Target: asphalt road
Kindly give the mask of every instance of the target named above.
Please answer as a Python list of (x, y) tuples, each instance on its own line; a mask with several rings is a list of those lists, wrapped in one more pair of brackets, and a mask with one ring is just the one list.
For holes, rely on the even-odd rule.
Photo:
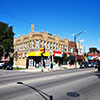
[(0, 100), (100, 100), (100, 73), (95, 70), (96, 69), (82, 69), (68, 70), (51, 72), (39, 73), (30, 73), (15, 71), (0, 70)]

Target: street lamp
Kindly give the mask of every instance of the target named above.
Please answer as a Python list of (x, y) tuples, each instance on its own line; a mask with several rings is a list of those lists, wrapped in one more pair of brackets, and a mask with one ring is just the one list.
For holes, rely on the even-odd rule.
[(3, 51), (3, 62), (5, 58), (5, 49), (1, 44), (0, 47), (2, 47)]
[(75, 68), (77, 68), (77, 63), (78, 65), (77, 59), (78, 53), (77, 46), (76, 42), (77, 44), (76, 40), (79, 35), (86, 32), (86, 30), (83, 31), (79, 33), (74, 35), (75, 48), (76, 55), (75, 58)]

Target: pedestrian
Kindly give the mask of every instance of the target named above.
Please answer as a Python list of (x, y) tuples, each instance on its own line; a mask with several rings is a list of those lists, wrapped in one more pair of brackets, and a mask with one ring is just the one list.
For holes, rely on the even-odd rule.
[(53, 69), (53, 62), (51, 62), (51, 67), (50, 65), (52, 71)]
[(41, 60), (41, 72), (44, 72), (43, 60)]
[(98, 71), (100, 71), (100, 62), (98, 66)]
[(43, 59), (43, 65), (45, 69), (45, 61)]

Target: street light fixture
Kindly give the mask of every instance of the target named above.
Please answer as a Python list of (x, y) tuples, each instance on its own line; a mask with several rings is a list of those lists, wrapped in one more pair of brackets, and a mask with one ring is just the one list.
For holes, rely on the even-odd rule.
[(79, 33), (74, 35), (75, 48), (76, 55), (75, 58), (75, 68), (77, 68), (77, 63), (78, 65), (77, 59), (78, 53), (77, 46), (76, 42), (77, 43), (76, 41), (77, 37), (83, 33), (85, 33), (87, 31), (85, 30)]

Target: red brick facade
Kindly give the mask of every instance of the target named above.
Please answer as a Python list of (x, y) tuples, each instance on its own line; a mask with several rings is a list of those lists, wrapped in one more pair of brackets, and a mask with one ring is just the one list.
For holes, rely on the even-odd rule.
[[(68, 50), (70, 54), (70, 55), (75, 56), (75, 42), (71, 41), (68, 41)], [(74, 48), (73, 49), (72, 51), (74, 52), (70, 52), (70, 47)]]

